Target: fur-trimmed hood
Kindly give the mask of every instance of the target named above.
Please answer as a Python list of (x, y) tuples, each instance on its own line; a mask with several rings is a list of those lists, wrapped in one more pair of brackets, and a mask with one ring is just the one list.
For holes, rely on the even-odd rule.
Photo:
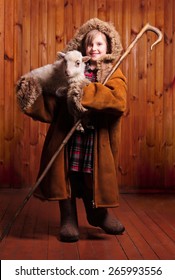
[(122, 46), (119, 34), (115, 29), (114, 25), (112, 23), (103, 21), (97, 18), (92, 18), (82, 25), (77, 31), (74, 36), (72, 40), (70, 40), (66, 47), (64, 51), (65, 52), (73, 50), (77, 50), (81, 52), (83, 52), (83, 42), (86, 36), (86, 34), (92, 30), (96, 29), (105, 34), (108, 38), (110, 46), (111, 54), (107, 54), (101, 59), (104, 61), (111, 61), (117, 60), (120, 56), (123, 49)]

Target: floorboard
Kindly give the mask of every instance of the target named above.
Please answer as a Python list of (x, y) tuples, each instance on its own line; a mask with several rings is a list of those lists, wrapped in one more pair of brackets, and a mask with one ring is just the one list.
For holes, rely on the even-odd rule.
[[(80, 236), (80, 240), (75, 243), (68, 243), (60, 242), (59, 237), (59, 224), (60, 216), (58, 202), (44, 202), (32, 197), (25, 206), (12, 226), (8, 235), (0, 243), (0, 258), (4, 260), (48, 260), (130, 260), (175, 260), (175, 195), (151, 194), (134, 194), (121, 194), (120, 199), (120, 207), (108, 210), (114, 215), (125, 225), (126, 230), (123, 235), (115, 236), (105, 234), (101, 229), (90, 226), (87, 221), (83, 204), (81, 200), (77, 200)], [(28, 192), (28, 190), (9, 190), (5, 189), (0, 191), (0, 232), (2, 233), (4, 229), (12, 218), (14, 214)]]

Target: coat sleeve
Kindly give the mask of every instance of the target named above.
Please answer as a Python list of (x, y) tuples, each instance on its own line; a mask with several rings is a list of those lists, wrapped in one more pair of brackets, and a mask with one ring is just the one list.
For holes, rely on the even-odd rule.
[(125, 76), (122, 73), (120, 69), (117, 69), (110, 78), (105, 85), (102, 84), (98, 82), (92, 83), (84, 88), (84, 94), (82, 100), (82, 104), (85, 108), (93, 110), (98, 111), (114, 114), (121, 114), (125, 111), (126, 107), (126, 93), (127, 89), (126, 80)]

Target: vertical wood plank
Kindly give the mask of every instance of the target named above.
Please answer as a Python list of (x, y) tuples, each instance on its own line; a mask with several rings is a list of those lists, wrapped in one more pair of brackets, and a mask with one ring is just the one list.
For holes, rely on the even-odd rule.
[[(82, 1), (82, 9), (81, 13), (82, 11), (82, 15), (83, 23), (84, 23), (92, 17), (94, 17), (93, 14), (93, 10), (91, 15), (90, 17), (91, 8), (90, 9), (91, 5), (91, 3), (93, 7), (92, 1), (88, 0), (85, 2), (86, 1)], [(96, 2), (97, 2), (97, 0), (93, 1)]]
[[(139, 73), (138, 72), (138, 44), (136, 44), (131, 53), (130, 68), (131, 66), (131, 77), (129, 77), (131, 89), (130, 103), (131, 119), (131, 134), (132, 142), (130, 150), (131, 148), (132, 167), (130, 164), (131, 176), (131, 181), (132, 186), (138, 186), (138, 176), (134, 175), (136, 169), (138, 173), (138, 165), (139, 149), (138, 145), (139, 131), (139, 113), (138, 115), (139, 102), (138, 77)], [(139, 11), (139, 2), (138, 0), (136, 1), (131, 1), (131, 11), (132, 15), (131, 22), (131, 41), (133, 41), (135, 37), (138, 33), (140, 30), (140, 23), (138, 23)]]
[[(14, 161), (13, 163), (15, 166), (15, 171), (12, 179), (14, 188), (15, 187), (19, 187), (23, 184), (23, 180), (21, 174), (23, 163), (22, 154), (23, 156), (23, 143), (24, 117), (22, 111), (21, 113), (16, 102), (16, 97), (15, 95), (14, 106), (14, 138), (13, 147), (15, 151)], [(14, 14), (14, 80), (15, 84), (18, 79), (19, 79), (22, 74), (22, 8), (20, 7), (23, 7), (22, 0), (17, 0), (15, 1)]]
[(175, 173), (175, 150), (174, 146), (175, 140), (175, 3), (174, 0), (172, 4), (173, 18), (173, 28), (172, 33), (173, 31), (172, 38), (172, 74), (173, 78), (172, 83), (172, 90), (173, 106), (173, 137), (173, 164), (172, 171), (174, 175)]
[[(39, 66), (42, 66), (48, 64), (48, 54), (47, 50), (48, 44), (47, 38), (48, 30), (48, 21), (47, 12), (48, 14), (47, 0), (40, 0), (39, 3)], [(39, 123), (39, 155), (40, 155), (43, 144), (46, 134), (48, 126), (49, 125), (47, 125), (43, 123)]]
[[(164, 93), (163, 95), (164, 79), (164, 45), (163, 41), (158, 45), (156, 46), (155, 57), (155, 64), (156, 70), (155, 68), (156, 73), (155, 80), (155, 174), (156, 180), (154, 183), (156, 187), (160, 186), (161, 187), (164, 182), (164, 170), (163, 149), (163, 141), (164, 143), (163, 136), (163, 99)], [(163, 33), (164, 19), (164, 0), (158, 1), (160, 0), (156, 0), (156, 11), (155, 24)]]
[(6, 79), (5, 86), (5, 105), (6, 103), (5, 110), (5, 121), (6, 125), (7, 123), (9, 124), (5, 126), (5, 138), (8, 142), (12, 140), (14, 136), (13, 125), (13, 117), (14, 109), (13, 102), (14, 104), (13, 91), (13, 83), (14, 85), (13, 76), (14, 59), (13, 38), (13, 22), (14, 20), (13, 15), (14, 11), (14, 7), (13, 4), (15, 3), (8, 0), (6, 1), (5, 2), (5, 48), (4, 52), (5, 66), (5, 77), (9, 77)]
[[(89, 18), (93, 18), (98, 17), (97, 4), (97, 0), (93, 0), (95, 1), (91, 1), (89, 7)], [(82, 6), (84, 2), (85, 1), (82, 1)]]
[(106, 4), (106, 21), (108, 21), (114, 23), (115, 21), (115, 12), (114, 14), (115, 8), (115, 2), (117, 1), (113, 0), (111, 1), (107, 1)]
[[(141, 41), (140, 50), (145, 57), (142, 62), (145, 68), (144, 73), (146, 84), (141, 84), (139, 91), (140, 91), (140, 97), (144, 96), (140, 103), (140, 109), (142, 110), (141, 117), (140, 127), (141, 131), (141, 153), (140, 160), (141, 172), (140, 181), (142, 180), (144, 182), (143, 187), (150, 187), (153, 181), (151, 181), (154, 168), (154, 144), (155, 146), (154, 140), (155, 136), (154, 135), (155, 131), (154, 120), (154, 87), (155, 89), (154, 80), (155, 80), (154, 73), (154, 49), (152, 52), (150, 48), (154, 41), (155, 37), (151, 31), (146, 32)], [(140, 2), (140, 8), (143, 21), (142, 25), (144, 26), (147, 22), (154, 26), (155, 24), (155, 0), (146, 3)], [(144, 89), (144, 94), (142, 94), (142, 85)], [(146, 16), (144, 16), (144, 9), (146, 13)]]
[(64, 0), (56, 0), (56, 13), (55, 17), (56, 23), (55, 30), (56, 28), (56, 52), (59, 51), (61, 51), (64, 47), (65, 36), (64, 31), (65, 25), (64, 12), (63, 14), (64, 8)]
[[(147, 159), (146, 142), (146, 119), (147, 113), (148, 107), (147, 109), (148, 104), (147, 99), (147, 85), (148, 81), (147, 68), (147, 53), (151, 51), (147, 49), (147, 43), (148, 33), (145, 33), (140, 39), (137, 44), (138, 44), (138, 110), (139, 118), (137, 119), (139, 128), (138, 127), (139, 132), (138, 137), (138, 146), (139, 150), (138, 163), (138, 185), (142, 185), (140, 186), (143, 187), (147, 184), (148, 184), (148, 171), (150, 167), (150, 160), (149, 163)], [(140, 0), (139, 3), (139, 19), (136, 21), (139, 23), (140, 29), (147, 23), (147, 15), (148, 11), (147, 6), (147, 2), (142, 1)]]
[(172, 61), (172, 35), (173, 13), (172, 6), (173, 0), (169, 0), (169, 6), (164, 3), (165, 19), (169, 19), (164, 21), (165, 34), (165, 38), (164, 61), (164, 106), (163, 110), (164, 114), (163, 122), (164, 128), (164, 135), (165, 145), (164, 150), (165, 152), (164, 157), (165, 155), (164, 161), (165, 159), (165, 187), (169, 187), (174, 185), (174, 175), (172, 172), (173, 160), (172, 156), (173, 146), (173, 132), (172, 127), (173, 129), (172, 116), (172, 87), (171, 85), (173, 80)]
[(73, 18), (72, 13), (73, 15), (73, 1), (71, 0), (65, 0), (64, 8), (65, 18), (66, 25), (65, 26), (65, 44), (66, 44), (70, 41), (73, 36), (73, 25), (72, 27)]
[[(38, 68), (39, 66), (39, 60), (38, 56), (39, 52), (39, 32), (40, 34), (39, 27), (39, 0), (36, 0), (31, 2), (31, 45), (30, 50), (31, 54), (31, 58), (30, 63), (31, 63), (30, 68), (33, 69)], [(30, 145), (34, 145), (34, 146), (38, 144), (39, 139), (38, 131), (39, 127), (38, 122), (34, 122), (32, 119), (30, 122), (30, 131), (32, 131), (32, 133), (30, 133)]]
[(14, 126), (13, 122), (14, 118), (14, 96), (13, 92), (14, 88), (14, 79), (13, 75), (14, 65), (14, 56), (13, 41), (14, 35), (13, 31), (14, 15), (14, 3), (8, 0), (4, 2), (5, 4), (4, 33), (5, 34), (4, 41), (4, 61), (5, 59), (4, 68), (4, 73), (6, 78), (4, 85), (4, 94), (5, 92), (4, 99), (5, 104), (4, 111), (4, 136), (5, 144), (4, 148), (5, 158), (5, 180), (7, 184), (11, 185), (11, 181), (12, 177), (10, 175), (14, 173), (13, 159), (14, 155), (12, 146), (12, 142), (14, 137)]
[(130, 44), (147, 21), (164, 31), (164, 40), (150, 52), (149, 48), (156, 37), (152, 32), (148, 32), (142, 37), (122, 64), (121, 68), (128, 79), (128, 92), (127, 109), (123, 119), (120, 151), (119, 172), (119, 183), (123, 189), (132, 190), (136, 186), (139, 190), (146, 189), (152, 189), (156, 187), (165, 191), (170, 187), (174, 189), (175, 171), (175, 100), (174, 95), (175, 81), (175, 2), (171, 0), (167, 4), (165, 0), (151, 0), (147, 1), (139, 0), (89, 0), (85, 1), (71, 0), (6, 0), (0, 0), (0, 72), (1, 76), (0, 87), (0, 185), (15, 186), (31, 185), (36, 176), (37, 168), (32, 168), (35, 164), (39, 165), (40, 156), (48, 125), (34, 121), (20, 112), (17, 106), (14, 91), (15, 84), (19, 77), (30, 70), (54, 61), (57, 51), (63, 49), (79, 27), (90, 18), (98, 17), (103, 20), (113, 22), (121, 37), (124, 49)]
[(98, 9), (98, 18), (102, 20), (106, 21), (106, 0), (99, 0), (97, 1)]
[[(4, 172), (4, 154), (5, 150), (4, 143), (4, 129), (5, 131), (4, 124), (4, 117), (5, 99), (5, 94), (4, 90), (5, 84), (4, 86), (5, 81), (5, 77), (4, 70), (5, 70), (4, 65), (4, 40), (5, 36), (4, 31), (4, 23), (5, 15), (4, 4), (4, 0), (0, 0), (0, 73), (1, 77), (0, 82), (0, 175), (3, 176)], [(0, 177), (2, 178), (1, 181), (2, 183), (4, 180), (4, 178)]]
[[(115, 7), (114, 5), (115, 9), (114, 16), (114, 20), (116, 28), (120, 35), (122, 35), (122, 26), (123, 28), (122, 21), (122, 14), (123, 16), (122, 10), (123, 4), (123, 0), (116, 0), (115, 3)], [(129, 2), (128, 5), (130, 4)]]
[(55, 27), (56, 22), (55, 18), (56, 12), (56, 5), (55, 0), (48, 0), (48, 4), (47, 20), (48, 24), (47, 25), (48, 29), (47, 36), (47, 43), (48, 41), (47, 51), (48, 63), (53, 63), (55, 60), (56, 55), (55, 42), (55, 31), (56, 25)]
[(72, 14), (73, 20), (73, 36), (77, 30), (82, 24), (83, 23), (82, 20), (82, 1), (74, 0), (73, 3), (73, 16)]
[[(147, 33), (148, 43), (148, 51), (147, 76), (148, 77), (147, 84), (147, 115), (146, 136), (146, 143), (148, 147), (148, 150), (150, 146), (150, 149), (155, 146), (155, 133), (154, 112), (154, 108), (155, 90), (154, 92), (155, 86), (155, 50), (154, 48), (152, 52), (150, 49), (151, 45), (154, 42), (155, 38), (155, 33), (154, 35), (152, 31)], [(152, 0), (152, 1), (148, 3), (148, 21), (151, 25), (155, 26), (155, 1)]]
[(47, 0), (40, 0), (39, 3), (39, 65), (42, 66), (46, 64), (47, 64)]
[[(128, 186), (130, 183), (130, 175), (131, 177), (130, 170), (130, 148), (132, 140), (131, 137), (131, 128), (130, 124), (131, 120), (130, 105), (130, 100), (129, 96), (131, 93), (131, 87), (130, 83), (128, 83), (127, 102), (127, 108), (122, 121), (121, 132), (121, 142), (119, 152), (120, 150), (119, 161), (119, 180), (121, 188)], [(131, 8), (130, 1), (128, 4), (128, 0), (124, 0), (123, 3), (123, 23), (122, 21), (123, 30), (121, 38), (122, 43), (124, 51), (128, 48), (127, 47), (131, 44)], [(127, 82), (129, 82), (130, 72), (130, 61), (131, 57), (129, 54), (123, 62), (122, 66), (123, 72), (127, 79)]]
[[(22, 73), (26, 73), (31, 70), (30, 69), (30, 47), (31, 49), (30, 40), (31, 40), (30, 35), (31, 28), (30, 27), (31, 20), (30, 17), (30, 0), (25, 0), (21, 3), (23, 4), (22, 15), (23, 19), (22, 24), (23, 31), (22, 36)], [(23, 152), (22, 159), (23, 167), (21, 172), (23, 180), (25, 185), (29, 185), (30, 179), (30, 121), (29, 117), (25, 116), (24, 115), (23, 122), (24, 120), (23, 127)]]
[[(30, 64), (30, 69), (34, 69), (39, 67), (39, 36), (40, 32), (39, 27), (39, 0), (34, 0), (36, 1), (31, 1), (31, 12), (30, 16), (31, 18), (31, 22), (30, 27), (31, 25), (31, 32), (30, 30), (31, 35), (30, 44), (31, 45), (30, 50), (30, 57), (31, 55)], [(29, 169), (30, 179), (28, 183), (31, 187), (36, 179), (38, 168), (35, 168), (38, 166), (39, 162), (39, 153), (38, 149), (39, 141), (39, 122), (34, 121), (33, 119), (29, 119), (30, 139), (30, 156)]]

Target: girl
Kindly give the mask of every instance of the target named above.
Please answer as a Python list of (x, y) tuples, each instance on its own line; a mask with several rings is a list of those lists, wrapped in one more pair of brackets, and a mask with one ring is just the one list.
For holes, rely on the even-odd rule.
[[(82, 198), (85, 206), (88, 222), (93, 226), (102, 228), (108, 234), (121, 234), (124, 230), (124, 226), (114, 217), (106, 211), (108, 207), (117, 207), (119, 196), (117, 179), (118, 155), (121, 117), (126, 108), (126, 80), (120, 69), (116, 70), (104, 86), (103, 82), (112, 68), (114, 63), (120, 56), (122, 48), (119, 36), (113, 25), (95, 18), (82, 25), (73, 38), (68, 44), (64, 51), (77, 50), (82, 52), (82, 54), (90, 56), (90, 61), (86, 64), (85, 76), (92, 82), (83, 89), (82, 105), (88, 109), (88, 122), (85, 116), (84, 121), (85, 133), (75, 131), (68, 143), (62, 150), (43, 180), (36, 192), (35, 195), (43, 199), (59, 201), (60, 212), (61, 216), (60, 239), (67, 242), (77, 241), (79, 237), (76, 203), (76, 197)], [(67, 110), (66, 104), (63, 100), (59, 100), (54, 94), (49, 95), (43, 91), (42, 94), (35, 94), (37, 85), (28, 83), (28, 92), (32, 92), (32, 101), (29, 93), (27, 96), (26, 86), (23, 93), (25, 102), (29, 102), (31, 104), (25, 107), (25, 113), (35, 119), (46, 122), (50, 122), (51, 124), (47, 134), (42, 153), (39, 176), (60, 144), (73, 125), (73, 121)], [(19, 82), (17, 94), (22, 90)], [(41, 81), (39, 86), (42, 88)]]

